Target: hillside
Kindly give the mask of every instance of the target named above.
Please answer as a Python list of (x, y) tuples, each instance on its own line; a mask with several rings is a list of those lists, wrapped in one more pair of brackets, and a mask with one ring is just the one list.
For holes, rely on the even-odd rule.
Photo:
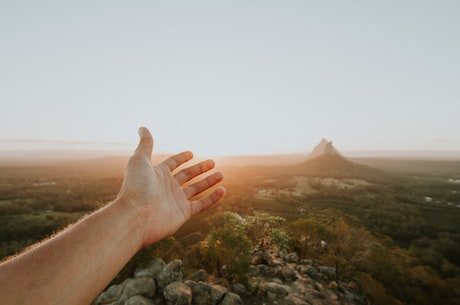
[(358, 164), (347, 159), (333, 146), (332, 141), (328, 141), (324, 139), (316, 146), (315, 146), (311, 153), (306, 156), (306, 160), (297, 164), (288, 166), (284, 171), (288, 176), (328, 177), (345, 178), (349, 177), (369, 179), (375, 179), (385, 174), (381, 171), (366, 165)]
[(338, 177), (373, 178), (381, 176), (383, 172), (374, 168), (352, 162), (342, 156), (334, 154), (326, 154), (304, 161), (304, 162), (293, 167), (297, 175), (308, 176), (329, 177), (327, 176)]
[[(297, 304), (336, 304), (351, 293), (362, 298), (365, 304), (426, 305), (436, 304), (440, 295), (444, 304), (460, 304), (460, 284), (460, 180), (459, 161), (400, 160), (374, 159), (347, 159), (327, 140), (320, 154), (313, 157), (307, 154), (290, 164), (279, 162), (270, 166), (247, 166), (237, 160), (225, 166), (217, 165), (225, 174), (226, 195), (220, 204), (190, 220), (172, 237), (144, 250), (128, 264), (112, 284), (120, 284), (134, 275), (136, 268), (143, 268), (154, 257), (162, 257), (166, 261), (183, 260), (187, 276), (202, 268), (208, 273), (209, 285), (223, 285), (231, 293), (236, 285), (247, 290), (239, 295), (245, 304), (290, 304), (305, 301)], [(121, 184), (126, 157), (100, 159), (0, 165), (0, 253), (3, 258), (49, 235), (114, 198)], [(289, 262), (283, 258), (282, 251), (276, 251), (273, 263), (253, 261), (254, 251), (261, 243), (261, 239), (298, 256), (298, 263)], [(325, 265), (336, 270), (334, 277), (324, 279), (320, 272)], [(286, 286), (280, 295), (261, 287), (279, 286), (272, 283)], [(245, 219), (244, 225), (230, 221), (226, 216), (227, 212), (233, 212), (236, 220)], [(292, 274), (298, 278), (293, 281), (287, 280)], [(164, 293), (158, 291), (154, 298)]]

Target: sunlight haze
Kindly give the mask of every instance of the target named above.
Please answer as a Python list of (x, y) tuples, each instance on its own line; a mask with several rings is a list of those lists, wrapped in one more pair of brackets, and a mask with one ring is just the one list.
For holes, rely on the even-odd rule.
[(9, 149), (20, 140), (30, 143), (118, 143), (125, 149), (135, 148), (138, 126), (148, 126), (155, 138), (156, 152), (174, 152), (188, 149), (203, 155), (294, 153), (310, 151), (324, 136), (341, 150), (430, 150), (449, 151), (460, 150), (460, 25), (458, 1), (116, 1), (0, 1), (0, 150)]

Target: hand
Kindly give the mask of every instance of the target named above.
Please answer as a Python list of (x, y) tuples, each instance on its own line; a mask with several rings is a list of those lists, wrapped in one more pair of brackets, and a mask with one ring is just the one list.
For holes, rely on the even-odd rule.
[(182, 186), (188, 181), (214, 168), (214, 161), (208, 160), (199, 163), (173, 174), (172, 172), (181, 165), (192, 159), (194, 155), (190, 152), (183, 152), (167, 159), (158, 165), (152, 167), (151, 158), (153, 147), (153, 138), (147, 128), (141, 127), (139, 131), (140, 141), (138, 147), (129, 161), (124, 180), (119, 195), (121, 202), (127, 203), (132, 211), (136, 213), (144, 247), (172, 234), (178, 230), (181, 225), (187, 221), (190, 217), (211, 206), (223, 196), (225, 191), (223, 187), (218, 187), (204, 198), (194, 201), (189, 200), (199, 194), (211, 188), (223, 179), (222, 173), (217, 172), (190, 185)]

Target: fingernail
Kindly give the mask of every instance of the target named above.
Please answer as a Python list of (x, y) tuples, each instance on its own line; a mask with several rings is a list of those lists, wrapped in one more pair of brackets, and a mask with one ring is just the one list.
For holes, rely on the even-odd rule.
[(141, 126), (138, 130), (138, 134), (140, 138), (143, 138), (144, 132), (144, 128), (142, 127)]

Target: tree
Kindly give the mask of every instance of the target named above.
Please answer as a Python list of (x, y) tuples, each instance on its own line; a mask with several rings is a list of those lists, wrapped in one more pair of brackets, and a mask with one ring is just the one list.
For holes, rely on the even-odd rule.
[(364, 252), (375, 240), (372, 236), (361, 224), (356, 218), (344, 214), (335, 210), (325, 210), (312, 216), (301, 218), (290, 224), (289, 231), (293, 239), (292, 245), (298, 252), (300, 258), (311, 258), (319, 261), (323, 264), (334, 265), (336, 270), (336, 280), (342, 280), (346, 278), (352, 278), (356, 270), (354, 264), (349, 262), (358, 261)]
[(222, 226), (214, 228), (207, 236), (204, 242), (200, 243), (204, 258), (207, 262), (207, 267), (219, 277), (224, 277), (230, 282), (234, 282), (244, 280), (249, 266), (251, 257), (250, 255), (251, 243), (246, 234), (242, 219), (236, 214), (229, 212), (223, 213), (227, 220)]
[(289, 237), (284, 228), (285, 221), (287, 220), (282, 217), (278, 216), (274, 216), (268, 213), (264, 212), (253, 212), (255, 213), (251, 216), (246, 217), (245, 225), (248, 236), (255, 245), (257, 245), (263, 249), (265, 249), (271, 246), (275, 246), (281, 249), (286, 248), (289, 243)]

